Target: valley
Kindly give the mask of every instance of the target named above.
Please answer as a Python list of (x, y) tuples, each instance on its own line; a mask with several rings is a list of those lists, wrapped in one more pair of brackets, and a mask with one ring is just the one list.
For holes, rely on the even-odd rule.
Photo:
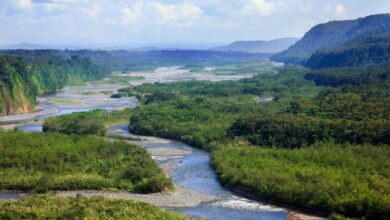
[[(321, 219), (300, 212), (263, 203), (248, 199), (232, 192), (220, 185), (214, 172), (209, 163), (209, 154), (180, 142), (149, 136), (134, 135), (128, 131), (127, 124), (108, 126), (106, 137), (122, 138), (131, 137), (126, 142), (140, 146), (148, 150), (152, 157), (165, 173), (175, 183), (175, 191), (146, 194), (137, 194), (129, 192), (125, 192), (86, 190), (79, 190), (55, 191), (58, 196), (73, 197), (79, 194), (86, 197), (101, 196), (111, 198), (141, 201), (172, 210), (184, 213), (190, 216), (212, 219), (226, 219), (230, 218), (243, 219), (288, 219), (288, 216), (300, 216), (300, 219)], [(38, 104), (38, 108), (42, 108), (43, 115), (37, 116), (33, 113), (3, 117), (4, 122), (10, 122), (2, 127), (12, 127), (25, 132), (42, 132), (42, 119), (97, 109), (105, 109), (109, 111), (119, 111), (124, 108), (134, 108), (140, 104), (135, 97), (122, 97), (117, 100), (109, 97), (123, 87), (123, 84), (105, 84), (89, 82), (84, 86), (77, 86), (67, 87), (56, 93), (40, 98), (41, 102)], [(186, 70), (180, 70), (176, 67), (166, 67), (155, 70), (161, 74), (145, 73), (133, 73), (145, 75), (145, 82), (175, 82), (186, 81), (200, 75), (200, 80), (204, 80), (205, 75), (213, 79), (210, 81), (220, 81), (222, 75), (214, 75), (202, 73), (191, 74), (185, 78)], [(3, 191), (0, 195), (1, 199), (20, 199), (27, 195), (23, 192)], [(222, 78), (233, 80), (253, 77), (245, 75), (228, 75), (235, 78)], [(73, 100), (65, 104), (57, 100)], [(128, 82), (137, 85), (138, 80)], [(55, 112), (49, 111), (55, 108)], [(182, 77), (177, 77), (179, 73)]]
[[(305, 18), (303, 23), (293, 19), (290, 29), (296, 29), (295, 24), (308, 31), (300, 38), (270, 38), (277, 36), (284, 37), (290, 30), (249, 25), (248, 30), (268, 35), (268, 40), (252, 40), (254, 35), (237, 31), (243, 28), (234, 25), (226, 29), (217, 29), (219, 21), (205, 22), (215, 24), (206, 35), (192, 35), (194, 23), (205, 14), (217, 14), (232, 10), (237, 19), (260, 21), (255, 14), (271, 24), (275, 18), (287, 12), (294, 4), (277, 3), (267, 0), (246, 2), (246, 6), (237, 10), (232, 8), (216, 12), (205, 6), (219, 1), (199, 4), (195, 1), (179, 4), (157, 0), (149, 3), (137, 1), (132, 9), (127, 1), (120, 1), (122, 19), (102, 22), (102, 26), (112, 25), (99, 35), (110, 46), (81, 44), (73, 49), (33, 49), (44, 44), (19, 44), (32, 49), (0, 49), (0, 219), (154, 219), (321, 220), (390, 220), (390, 14), (375, 13), (361, 18), (351, 17), (350, 9), (363, 2), (330, 4), (318, 3), (319, 19)], [(213, 43), (213, 48), (171, 48), (114, 46), (117, 39), (134, 37), (122, 26), (120, 34), (111, 39), (105, 38), (120, 25), (130, 26), (137, 24), (133, 34), (148, 41), (148, 34), (137, 32), (148, 26), (150, 36), (175, 39), (176, 45), (195, 45), (180, 40), (207, 37), (206, 42), (240, 35), (243, 40), (230, 43)], [(0, 5), (0, 16), (7, 17), (58, 9), (47, 7), (55, 1), (19, 1), (12, 7), (26, 7), (22, 10), (10, 9), (10, 4)], [(88, 15), (88, 19), (79, 15), (80, 22), (96, 19), (100, 16), (116, 17), (100, 7), (100, 0), (92, 9), (77, 10)], [(166, 31), (166, 23), (175, 21), (170, 30), (182, 30), (165, 36), (151, 32)], [(81, 35), (85, 43), (91, 32), (101, 33), (103, 29), (89, 29)], [(61, 7), (59, 18), (68, 14), (67, 7)], [(229, 31), (227, 36), (216, 38), (217, 33)], [(180, 20), (176, 16), (188, 17), (192, 22)], [(28, 28), (47, 24), (38, 22)], [(110, 1), (110, 9), (115, 9), (116, 4)], [(162, 12), (173, 15), (160, 18)], [(69, 1), (54, 2), (60, 6)], [(134, 11), (137, 22), (130, 18)], [(50, 32), (50, 27), (38, 35)], [(78, 31), (66, 34), (69, 38)], [(149, 13), (141, 13), (146, 7)]]

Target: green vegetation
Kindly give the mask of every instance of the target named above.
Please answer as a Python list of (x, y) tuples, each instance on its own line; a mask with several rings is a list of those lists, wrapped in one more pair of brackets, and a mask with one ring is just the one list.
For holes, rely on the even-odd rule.
[(206, 72), (211, 73), (217, 75), (230, 75), (253, 74), (261, 74), (265, 72), (270, 72), (275, 69), (275, 65), (268, 61), (262, 60), (256, 60), (254, 61), (229, 62), (227, 63), (211, 63), (210, 66), (205, 66), (208, 65), (203, 63), (197, 64), (185, 65), (182, 69), (188, 69), (192, 72)]
[[(284, 53), (290, 53), (292, 62), (302, 63), (316, 51), (331, 45), (330, 53), (326, 55), (326, 50), (318, 51), (313, 70), (289, 65), (276, 69), (265, 63), (256, 63), (258, 57), (236, 53), (227, 53), (188, 51), (160, 51), (138, 52), (114, 51), (110, 52), (72, 51), (62, 52), (68, 56), (77, 54), (81, 57), (88, 57), (108, 69), (117, 68), (122, 71), (147, 70), (166, 65), (179, 65), (192, 71), (207, 71), (217, 74), (243, 74), (252, 72), (258, 74), (253, 78), (228, 82), (189, 81), (163, 84), (157, 83), (122, 89), (112, 97), (137, 96), (142, 105), (134, 109), (109, 113), (102, 110), (74, 114), (45, 120), (44, 130), (69, 134), (65, 137), (57, 133), (36, 134), (0, 133), (0, 162), (1, 188), (43, 191), (50, 189), (105, 189), (112, 188), (143, 192), (159, 191), (173, 187), (143, 149), (121, 142), (107, 143), (100, 137), (84, 137), (79, 135), (104, 135), (105, 125), (130, 119), (129, 128), (136, 133), (160, 136), (181, 141), (212, 152), (212, 162), (222, 183), (239, 190), (245, 190), (272, 202), (286, 204), (330, 215), (332, 219), (343, 219), (343, 216), (372, 219), (390, 219), (390, 165), (388, 159), (390, 155), (390, 104), (390, 67), (382, 64), (387, 62), (387, 33), (369, 37), (363, 35), (386, 31), (389, 26), (389, 15), (377, 15), (353, 21), (333, 22), (315, 27), (299, 42)], [(256, 97), (273, 96), (273, 101), (257, 104)], [(331, 68), (338, 54), (349, 59), (337, 59), (344, 68)], [(23, 80), (22, 76), (11, 74), (16, 85)], [(19, 91), (22, 86), (11, 87)], [(311, 39), (317, 39), (319, 43), (315, 44)], [(340, 31), (332, 35), (335, 29)], [(28, 56), (22, 62), (32, 58)]]
[(370, 120), (360, 121), (341, 119), (333, 119), (331, 120), (313, 117), (309, 117), (302, 115), (285, 114), (273, 116), (259, 116), (242, 119), (235, 122), (231, 128), (231, 135), (237, 137), (243, 137), (254, 145), (267, 146), (282, 148), (291, 148), (309, 146), (319, 141), (333, 141), (337, 143), (344, 143), (346, 142), (358, 144), (368, 143), (377, 144), (383, 143), (390, 144), (390, 121), (376, 120)]
[(287, 148), (307, 146), (319, 141), (333, 141), (339, 143), (348, 142), (358, 144), (368, 143), (375, 144), (390, 144), (390, 129), (389, 112), (390, 108), (388, 82), (382, 80), (381, 84), (370, 85), (366, 85), (358, 89), (350, 86), (339, 88), (324, 89), (316, 96), (310, 99), (305, 98), (292, 101), (286, 111), (273, 116), (265, 115), (259, 115), (238, 120), (233, 125), (230, 130), (232, 136), (237, 136), (244, 137), (252, 143), (258, 145)]
[(286, 204), (324, 213), (336, 212), (351, 217), (360, 217), (364, 216), (368, 219), (387, 219), (390, 215), (390, 160), (390, 151), (387, 146), (355, 145), (338, 145), (331, 143), (318, 143), (308, 148), (290, 150), (286, 149), (264, 149), (252, 147), (244, 147), (230, 146), (224, 147), (214, 153), (212, 161), (221, 182), (233, 188), (240, 187), (266, 200), (278, 203)]
[(45, 119), (43, 126), (43, 132), (58, 132), (66, 134), (95, 135), (104, 136), (106, 131), (106, 126), (119, 123), (128, 121), (130, 114), (131, 110), (127, 109), (109, 112), (105, 110), (96, 109), (92, 111), (86, 112), (74, 113), (67, 115), (60, 116), (52, 118)]
[(103, 80), (101, 82), (105, 83), (122, 84), (129, 85), (129, 82), (132, 81), (138, 80), (142, 80), (145, 78), (142, 76), (136, 76), (118, 75), (114, 75), (114, 74), (110, 76), (110, 77)]
[(43, 93), (54, 92), (66, 85), (76, 85), (81, 84), (85, 80), (97, 79), (105, 75), (105, 71), (92, 64), (90, 60), (86, 58), (81, 58), (74, 56), (67, 58), (53, 56), (49, 51), (38, 51), (33, 54), (25, 53), (18, 51), (17, 57), (6, 55), (0, 55), (0, 89), (1, 93), (0, 100), (0, 115), (18, 112), (26, 112), (32, 109), (35, 105), (37, 95)]
[[(227, 130), (235, 120), (242, 117), (260, 114), (270, 114), (281, 111), (292, 97), (310, 96), (317, 93), (318, 89), (311, 83), (302, 78), (305, 69), (295, 67), (291, 67), (280, 71), (276, 76), (274, 73), (260, 75), (253, 78), (236, 82), (220, 82), (216, 83), (199, 81), (194, 81), (164, 84), (156, 84), (152, 85), (148, 84), (137, 87), (132, 87), (121, 91), (122, 93), (132, 95), (137, 95), (146, 105), (138, 107), (131, 113), (130, 126), (132, 132), (150, 135), (155, 135), (183, 141), (197, 147), (210, 150), (216, 147), (216, 142), (230, 139)], [(255, 102), (256, 95), (260, 96), (267, 95), (271, 95), (277, 97), (278, 102), (272, 102), (259, 105)], [(294, 92), (289, 92), (294, 88)]]
[[(164, 137), (183, 141), (193, 146), (212, 151), (212, 161), (219, 177), (224, 184), (248, 191), (265, 199), (327, 214), (332, 214), (332, 219), (343, 219), (339, 214), (354, 217), (364, 217), (370, 219), (388, 219), (389, 211), (389, 165), (387, 159), (390, 153), (388, 146), (390, 142), (389, 115), (390, 109), (388, 68), (382, 69), (376, 67), (347, 69), (324, 69), (314, 71), (292, 66), (282, 68), (247, 79), (234, 82), (214, 82), (193, 81), (164, 84), (144, 85), (120, 90), (120, 94), (139, 97), (144, 105), (137, 107), (131, 115), (129, 127), (133, 132)], [(272, 96), (275, 100), (257, 105), (254, 99), (259, 96)], [(318, 85), (328, 85), (334, 87), (323, 87)], [(251, 144), (253, 147), (240, 147)]]
[(116, 189), (139, 192), (156, 192), (173, 188), (171, 181), (167, 179), (162, 171), (153, 161), (150, 155), (143, 148), (118, 141), (111, 143), (105, 141), (101, 138), (89, 136), (67, 136), (51, 133), (0, 132), (0, 177), (0, 190), (33, 190), (39, 192), (44, 192), (48, 190), (97, 189)]
[[(353, 39), (372, 34), (381, 33), (390, 31), (390, 14), (379, 14), (353, 20), (337, 21), (333, 21), (326, 23), (317, 25), (307, 32), (302, 39), (288, 49), (271, 57), (272, 60), (290, 63), (301, 64), (305, 64), (312, 54), (319, 50), (335, 47)], [(359, 60), (357, 54), (353, 54), (355, 60)], [(339, 62), (336, 57), (331, 61)], [(339, 60), (343, 63), (343, 59)]]
[[(223, 52), (182, 50), (162, 51), (99, 51), (83, 50), (75, 51), (67, 50), (63, 51), (57, 50), (0, 50), (0, 115), (31, 111), (35, 105), (37, 95), (45, 93), (54, 92), (66, 85), (79, 85), (88, 80), (96, 80), (104, 78), (112, 71), (148, 71), (163, 66), (179, 66), (192, 65), (205, 67), (224, 64), (257, 61), (268, 58), (268, 55), (253, 54), (236, 52)], [(115, 76), (107, 82), (120, 83), (124, 83), (134, 79), (134, 77), (119, 77)]]
[[(374, 85), (378, 84), (383, 86), (383, 81), (388, 81), (390, 77), (389, 66), (381, 66), (377, 67), (370, 67), (348, 68), (328, 68), (310, 71), (310, 73), (306, 74), (305, 78), (309, 80), (313, 80), (317, 85), (323, 85), (335, 87), (346, 85), (358, 86), (361, 87), (365, 85)], [(376, 93), (382, 92), (379, 89), (375, 91), (375, 87), (371, 86), (368, 88)], [(349, 90), (354, 88), (348, 88)]]
[(163, 210), (154, 206), (144, 203), (132, 201), (115, 199), (111, 199), (99, 197), (93, 197), (89, 198), (78, 196), (74, 198), (59, 197), (51, 194), (45, 195), (34, 195), (25, 197), (21, 200), (0, 202), (0, 219), (127, 219), (142, 220), (146, 219), (165, 220), (181, 220), (187, 219), (183, 216), (173, 212)]
[(198, 66), (201, 65), (207, 67), (222, 64), (229, 64), (252, 61), (257, 61), (268, 58), (270, 54), (254, 54), (238, 52), (221, 52), (209, 51), (187, 50), (161, 50), (139, 51), (127, 51), (123, 50), (111, 51), (101, 51), (82, 50), (78, 51), (65, 51), (70, 56), (77, 56), (90, 58), (93, 63), (102, 66), (111, 71), (123, 71), (127, 72), (138, 71), (150, 71), (160, 67), (169, 66), (179, 66), (194, 65)]
[(318, 51), (313, 54), (307, 62), (305, 66), (315, 69), (321, 68), (342, 67), (368, 66), (377, 65), (387, 65), (390, 61), (390, 33), (388, 32), (383, 33), (361, 37), (354, 39), (343, 44), (339, 46)]

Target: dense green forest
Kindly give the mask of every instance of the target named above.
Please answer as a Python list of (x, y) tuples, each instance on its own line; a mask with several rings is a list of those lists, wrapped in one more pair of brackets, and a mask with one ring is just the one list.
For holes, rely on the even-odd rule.
[[(273, 71), (235, 82), (212, 82), (194, 81), (163, 84), (147, 84), (120, 90), (122, 95), (138, 96), (143, 104), (132, 111), (129, 125), (132, 132), (165, 137), (183, 141), (193, 146), (212, 151), (213, 164), (222, 183), (227, 184), (232, 187), (241, 187), (265, 199), (327, 214), (334, 212), (348, 216), (386, 219), (389, 214), (389, 202), (388, 191), (389, 179), (387, 158), (389, 153), (390, 133), (388, 111), (390, 113), (388, 69), (374, 67), (366, 68), (332, 69), (313, 70), (292, 66), (287, 66)], [(269, 96), (275, 97), (273, 101), (257, 104), (256, 97)], [(294, 170), (283, 158), (290, 160), (296, 164)], [(258, 147), (242, 147), (250, 144)], [(357, 194), (349, 193), (354, 189)]]
[(120, 141), (112, 142), (106, 142), (101, 138), (89, 136), (66, 136), (54, 133), (33, 133), (11, 132), (0, 132), (0, 174), (0, 190), (31, 190), (39, 192), (50, 190), (95, 189), (116, 189), (139, 192), (158, 192), (167, 189), (172, 189), (173, 185), (153, 160), (146, 150), (138, 146), (130, 145)]
[[(35, 104), (36, 95), (40, 94), (54, 92), (67, 85), (77, 85), (81, 84), (86, 80), (93, 80), (100, 79), (108, 75), (113, 71), (149, 71), (162, 66), (185, 66), (190, 69), (194, 70), (200, 66), (219, 65), (225, 66), (252, 61), (257, 61), (268, 58), (270, 54), (253, 54), (237, 52), (225, 52), (182, 50), (150, 51), (129, 51), (119, 50), (115, 51), (67, 50), (62, 51), (58, 50), (0, 50), (0, 88), (1, 92), (0, 103), (0, 114), (6, 114), (24, 112), (32, 110)], [(116, 82), (114, 78), (112, 82)]]
[(231, 64), (233, 66), (241, 62), (256, 61), (267, 59), (271, 54), (255, 54), (240, 52), (224, 52), (210, 51), (188, 50), (162, 50), (140, 51), (114, 50), (29, 50), (0, 50), (0, 54), (10, 55), (23, 58), (29, 60), (36, 59), (36, 57), (44, 57), (48, 58), (53, 57), (64, 58), (73, 57), (77, 57), (89, 59), (93, 63), (106, 70), (109, 72), (116, 71), (149, 71), (159, 67), (170, 66), (214, 66)]
[(223, 52), (209, 51), (187, 50), (168, 50), (134, 51), (117, 50), (115, 51), (101, 51), (82, 50), (78, 51), (66, 51), (74, 56), (86, 57), (89, 58), (98, 65), (103, 66), (111, 71), (149, 71), (159, 67), (172, 66), (189, 66), (196, 65), (209, 66), (221, 64), (236, 64), (241, 62), (254, 61), (268, 58), (271, 54), (254, 54), (239, 52)]
[[(211, 149), (216, 147), (213, 143), (231, 138), (228, 134), (228, 129), (234, 121), (241, 117), (259, 114), (271, 114), (281, 111), (288, 103), (290, 99), (294, 99), (298, 97), (315, 95), (318, 90), (313, 83), (303, 79), (303, 73), (307, 70), (299, 67), (289, 67), (281, 70), (278, 75), (273, 71), (259, 75), (253, 78), (242, 80), (238, 82), (221, 82), (215, 83), (203, 81), (193, 81), (163, 84), (147, 84), (140, 86), (121, 90), (122, 93), (130, 95), (137, 95), (146, 104), (136, 108), (131, 114), (130, 127), (133, 132), (151, 135), (154, 135), (181, 140), (194, 146), (205, 149)], [(260, 105), (256, 103), (256, 96), (270, 95), (275, 96), (278, 102), (267, 103)]]
[(94, 111), (74, 113), (70, 114), (46, 119), (43, 124), (43, 132), (58, 132), (66, 134), (93, 135), (105, 136), (106, 131), (106, 126), (119, 123), (128, 121), (129, 117), (130, 117), (131, 109), (127, 109), (116, 111), (109, 112), (105, 110), (98, 109)]
[(32, 52), (19, 52), (18, 56), (10, 55), (0, 55), (0, 89), (1, 93), (0, 100), (0, 115), (18, 112), (26, 112), (32, 110), (35, 104), (37, 95), (40, 94), (54, 92), (67, 85), (74, 85), (83, 83), (84, 80), (89, 80), (101, 78), (108, 73), (94, 64), (87, 58), (82, 58), (75, 56), (67, 57), (53, 56), (50, 51), (36, 51)]
[[(219, 52), (174, 51), (129, 52), (125, 51), (48, 51), (39, 53), (57, 54), (55, 66), (60, 66), (67, 62), (85, 63), (87, 72), (94, 69), (100, 73), (94, 72), (75, 74), (70, 81), (60, 77), (62, 84), (35, 82), (33, 76), (52, 64), (55, 60), (39, 54), (43, 68), (34, 67), (35, 53), (22, 51), (10, 52), (12, 56), (25, 53), (22, 59), (4, 55), (4, 83), (12, 79), (13, 87), (8, 92), (22, 88), (27, 80), (31, 80), (33, 86), (25, 91), (26, 99), (42, 92), (53, 91), (65, 85), (104, 76), (104, 71), (115, 69), (122, 71), (150, 70), (160, 66), (179, 65), (192, 71), (203, 71), (208, 67), (215, 74), (237, 74), (256, 73), (254, 77), (237, 81), (210, 82), (194, 80), (183, 82), (146, 84), (122, 89), (114, 97), (137, 96), (142, 104), (135, 109), (110, 112), (99, 110), (62, 116), (45, 120), (43, 128), (46, 134), (0, 133), (0, 165), (4, 168), (0, 185), (4, 189), (34, 190), (40, 192), (50, 189), (104, 189), (111, 188), (142, 192), (153, 192), (172, 188), (172, 184), (143, 149), (120, 142), (106, 143), (100, 136), (105, 135), (105, 126), (129, 120), (129, 128), (133, 133), (158, 136), (182, 141), (191, 145), (211, 152), (213, 165), (221, 182), (235, 190), (243, 190), (266, 200), (328, 215), (373, 219), (389, 219), (390, 213), (390, 165), (388, 159), (390, 155), (390, 68), (387, 64), (388, 45), (388, 33), (371, 34), (388, 31), (389, 15), (378, 15), (352, 21), (333, 22), (315, 27), (293, 48), (308, 44), (313, 37), (321, 42), (307, 54), (292, 54), (292, 61), (301, 63), (314, 53), (307, 64), (312, 69), (291, 65), (275, 68), (265, 62), (259, 62), (259, 57), (234, 53), (224, 56)], [(102, 67), (88, 66), (89, 59)], [(344, 30), (335, 35), (328, 34), (336, 29)], [(258, 101), (263, 97), (273, 97), (266, 102)], [(332, 46), (328, 48), (318, 48), (322, 45)], [(28, 102), (32, 107), (34, 98)]]
[(252, 143), (258, 145), (288, 148), (307, 146), (319, 141), (333, 141), (337, 143), (341, 143), (348, 142), (358, 144), (368, 143), (375, 144), (390, 144), (390, 124), (388, 111), (390, 110), (389, 90), (390, 80), (384, 80), (381, 76), (381, 81), (374, 80), (370, 81), (366, 81), (358, 86), (345, 85), (338, 88), (330, 88), (324, 89), (317, 95), (311, 99), (302, 98), (291, 101), (285, 111), (280, 113), (275, 116), (259, 115), (238, 120), (233, 125), (230, 130), (231, 134), (234, 136), (244, 137)]
[(389, 63), (390, 59), (390, 33), (388, 32), (378, 34), (365, 36), (356, 38), (345, 43), (339, 46), (331, 48), (327, 48), (316, 52), (309, 58), (305, 65), (311, 68), (316, 69), (320, 68), (343, 67), (368, 66), (373, 65), (385, 65)]
[(352, 217), (360, 217), (364, 216), (368, 219), (387, 219), (390, 215), (390, 200), (389, 196), (390, 172), (390, 151), (387, 146), (357, 145), (344, 144), (340, 145), (330, 142), (326, 143), (317, 143), (308, 148), (294, 149), (260, 149), (255, 147), (235, 146), (226, 146), (215, 152), (212, 161), (220, 180), (225, 184), (233, 188), (237, 187), (252, 193), (268, 201), (281, 204), (287, 204), (327, 214), (333, 212)]
[(327, 48), (331, 48), (342, 44), (355, 38), (372, 34), (381, 33), (390, 31), (390, 14), (379, 14), (353, 20), (337, 21), (333, 21), (326, 23), (317, 25), (307, 32), (304, 37), (288, 49), (280, 53), (274, 55), (270, 58), (276, 61), (290, 63), (301, 64), (305, 64), (312, 54), (319, 50)]
[(174, 212), (164, 210), (148, 204), (140, 202), (126, 200), (114, 199), (99, 197), (93, 197), (89, 198), (78, 196), (73, 198), (69, 197), (61, 197), (51, 194), (47, 194), (45, 195), (35, 195), (27, 196), (17, 201), (4, 201), (0, 202), (0, 219), (106, 219), (123, 219), (142, 220), (146, 219), (157, 220), (181, 220), (188, 219), (184, 216)]

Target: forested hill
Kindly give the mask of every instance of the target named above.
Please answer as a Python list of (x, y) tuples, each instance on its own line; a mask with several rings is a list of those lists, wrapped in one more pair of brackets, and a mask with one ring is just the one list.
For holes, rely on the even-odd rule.
[(252, 61), (256, 61), (269, 58), (270, 54), (266, 53), (260, 54), (254, 54), (242, 52), (226, 52), (212, 51), (190, 50), (161, 50), (139, 51), (114, 50), (106, 51), (79, 50), (81, 51), (67, 51), (68, 53), (82, 57), (87, 57), (91, 59), (91, 61), (98, 65), (103, 66), (111, 71), (147, 71), (164, 66), (186, 66), (201, 65), (208, 66), (231, 62)]
[(210, 49), (210, 50), (215, 51), (237, 51), (255, 53), (275, 53), (280, 52), (288, 48), (298, 41), (298, 38), (280, 38), (282, 39), (278, 39), (267, 41), (237, 41), (225, 46), (218, 47)]
[(288, 49), (280, 53), (276, 54), (271, 58), (274, 60), (289, 63), (304, 64), (314, 52), (327, 48), (337, 46), (355, 38), (365, 35), (386, 32), (390, 32), (390, 14), (379, 14), (353, 20), (339, 21), (333, 21), (323, 24), (319, 24), (306, 33), (304, 37)]
[(108, 72), (94, 64), (88, 59), (75, 56), (60, 56), (56, 51), (14, 51), (12, 56), (10, 51), (0, 51), (0, 115), (15, 113), (26, 112), (31, 111), (35, 105), (37, 95), (42, 93), (53, 92), (66, 85), (79, 84), (86, 80), (94, 79), (102, 77), (108, 73)]
[(322, 50), (316, 52), (311, 56), (305, 66), (316, 69), (320, 68), (341, 67), (354, 67), (361, 66), (384, 65), (390, 63), (390, 31), (385, 33), (375, 34), (357, 38), (347, 42), (339, 46)]

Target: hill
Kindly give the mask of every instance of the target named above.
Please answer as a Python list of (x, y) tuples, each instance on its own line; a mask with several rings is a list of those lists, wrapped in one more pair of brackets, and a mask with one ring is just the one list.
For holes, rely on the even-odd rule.
[(288, 48), (296, 42), (298, 41), (298, 38), (280, 38), (282, 39), (278, 39), (267, 41), (237, 41), (225, 46), (223, 46), (212, 48), (209, 50), (216, 51), (236, 51), (254, 53), (275, 53), (280, 52)]
[(339, 46), (318, 51), (313, 54), (309, 59), (305, 65), (309, 67), (315, 69), (322, 68), (345, 67), (371, 66), (374, 65), (382, 65), (386, 64), (390, 62), (390, 32), (386, 32), (357, 38), (347, 42)]
[(25, 112), (31, 111), (35, 105), (36, 95), (55, 91), (66, 85), (79, 84), (86, 80), (101, 78), (107, 74), (107, 71), (95, 65), (87, 58), (81, 58), (76, 56), (66, 57), (53, 56), (54, 51), (19, 51), (19, 56), (7, 55), (5, 50), (0, 53), (0, 115)]
[(313, 53), (319, 50), (340, 45), (355, 38), (366, 35), (386, 32), (390, 32), (390, 14), (379, 14), (353, 20), (333, 21), (315, 26), (305, 34), (303, 38), (286, 50), (274, 55), (271, 59), (275, 61), (290, 63), (301, 64), (305, 63)]

